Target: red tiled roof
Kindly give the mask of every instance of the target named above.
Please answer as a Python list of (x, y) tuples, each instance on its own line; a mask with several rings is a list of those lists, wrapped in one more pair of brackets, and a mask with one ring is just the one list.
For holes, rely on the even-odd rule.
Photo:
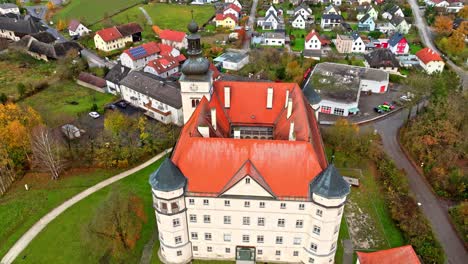
[[(318, 128), (313, 111), (296, 83), (228, 82), (219, 81), (214, 83), (214, 90), (210, 102), (204, 97), (184, 127), (172, 156), (172, 160), (178, 167), (188, 180), (188, 192), (214, 196), (219, 195), (248, 161), (256, 167), (257, 181), (261, 182), (260, 177), (265, 180), (263, 186), (269, 186), (273, 194), (278, 197), (297, 197), (306, 198), (309, 194), (309, 184), (327, 165)], [(235, 139), (229, 137), (231, 125), (237, 125), (273, 126), (275, 140)], [(287, 110), (285, 106), (287, 90), (293, 101), (293, 111), (289, 119), (286, 118)], [(273, 88), (273, 105), (271, 109), (266, 109), (267, 91), (269, 87)], [(230, 87), (230, 109), (224, 108), (224, 87)], [(206, 126), (210, 129), (210, 138), (202, 138), (197, 129), (199, 125)], [(217, 116), (217, 130), (212, 129), (210, 108), (216, 108)], [(288, 141), (290, 122), (295, 122), (295, 129), (296, 141)]]
[(96, 32), (97, 36), (98, 35), (106, 42), (112, 41), (123, 37), (123, 35), (118, 31), (116, 27), (112, 27), (110, 28), (102, 29)]
[[(159, 43), (153, 42), (148, 42), (136, 47), (131, 48), (124, 51), (123, 53), (126, 53), (133, 61), (140, 59), (159, 53), (161, 51)], [(138, 56), (134, 56), (132, 53), (132, 50), (139, 49), (142, 48), (147, 52), (142, 54)]]
[(224, 10), (225, 11), (231, 8), (232, 9), (238, 13), (240, 13), (241, 9), (240, 7), (232, 3), (228, 5)]
[(182, 42), (184, 39), (186, 35), (184, 32), (169, 30), (162, 30), (159, 35), (160, 39), (164, 39), (177, 42)]
[(159, 47), (160, 49), (161, 55), (166, 56), (171, 56), (171, 52), (173, 51), (173, 47), (169, 45), (161, 43), (159, 43)]
[(159, 74), (161, 74), (178, 67), (180, 65), (178, 61), (174, 58), (173, 57), (165, 56), (166, 57), (159, 58), (148, 62), (147, 66), (152, 68)]
[(176, 57), (176, 60), (180, 63), (186, 60), (185, 54), (184, 56), (182, 53)]
[(357, 252), (357, 254), (360, 264), (393, 264), (397, 263), (402, 264), (421, 264), (416, 254), (411, 245), (404, 246), (370, 253)]
[(431, 49), (426, 47), (426, 48), (423, 49), (419, 51), (415, 54), (424, 64), (427, 64), (432, 61), (443, 61), (440, 55), (436, 52)]
[(219, 21), (221, 21), (227, 19), (228, 17), (232, 19), (236, 22), (238, 21), (236, 16), (230, 13), (226, 14), (217, 14), (215, 19)]
[(317, 34), (319, 33), (314, 30), (311, 31), (311, 33), (310, 31), (306, 37), (306, 42), (308, 42), (313, 36), (317, 36), (320, 40), (320, 36)]
[(210, 67), (209, 68), (213, 73), (212, 78), (214, 79), (212, 80), (217, 80), (220, 75), (220, 72), (213, 63), (210, 63)]

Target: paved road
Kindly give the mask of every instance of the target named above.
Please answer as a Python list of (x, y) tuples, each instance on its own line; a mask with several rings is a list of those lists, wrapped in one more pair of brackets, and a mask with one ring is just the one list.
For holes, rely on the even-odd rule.
[(66, 201), (51, 211), (37, 222), (14, 244), (0, 262), (2, 264), (11, 264), (18, 256), (29, 244), (46, 226), (67, 209), (93, 193), (140, 170), (150, 165), (161, 158), (173, 149), (170, 148), (154, 157), (146, 162), (136, 167), (107, 179), (85, 190)]
[(447, 261), (451, 264), (466, 263), (468, 255), (462, 242), (459, 238), (449, 222), (447, 210), (443, 208), (437, 197), (432, 193), (431, 188), (425, 180), (413, 166), (403, 153), (397, 141), (397, 136), (398, 130), (404, 123), (408, 115), (408, 110), (405, 109), (383, 120), (377, 122), (373, 125), (378, 131), (382, 138), (384, 147), (386, 152), (395, 162), (398, 168), (405, 170), (409, 183), (409, 187), (416, 198), (417, 202), (421, 203), (422, 210), (431, 224), (435, 233), (441, 244), (447, 256)]
[[(427, 25), (422, 13), (418, 5), (416, 0), (408, 0), (415, 18), (415, 25), (418, 29), (418, 31), (424, 45), (442, 54), (436, 47), (433, 42), (432, 35), (429, 26)], [(468, 89), (468, 73), (464, 70), (456, 65), (450, 60), (446, 56), (446, 62), (460, 77), (462, 81), (463, 88), (464, 90)]]
[(245, 39), (243, 45), (243, 49), (246, 50), (250, 50), (250, 36), (254, 29), (256, 12), (257, 7), (258, 3), (258, 0), (253, 0), (250, 14), (249, 19), (247, 23), (248, 27), (250, 28), (247, 35), (248, 35)]

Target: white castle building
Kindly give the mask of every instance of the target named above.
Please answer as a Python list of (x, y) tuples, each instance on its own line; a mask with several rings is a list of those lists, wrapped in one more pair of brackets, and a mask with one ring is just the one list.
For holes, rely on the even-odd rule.
[(240, 263), (269, 262), (310, 263), (333, 263), (344, 206), (350, 188), (333, 165), (327, 163), (318, 126), (313, 111), (296, 83), (244, 82), (212, 81), (209, 63), (206, 58), (201, 57), (200, 37), (197, 33), (198, 27), (193, 21), (188, 28), (191, 33), (188, 37), (189, 46), (188, 50), (189, 58), (182, 67), (181, 90), (185, 124), (173, 152), (150, 177), (160, 243), (159, 257), (163, 263), (187, 263), (194, 259), (235, 260)]

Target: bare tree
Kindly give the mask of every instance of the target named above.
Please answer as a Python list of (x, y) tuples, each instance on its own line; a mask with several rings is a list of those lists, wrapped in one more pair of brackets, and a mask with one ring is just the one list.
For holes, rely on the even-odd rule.
[(65, 161), (62, 157), (61, 152), (61, 146), (58, 140), (51, 132), (48, 128), (42, 126), (37, 128), (33, 132), (31, 140), (33, 156), (34, 160), (34, 164), (40, 168), (48, 171), (51, 173), (52, 179), (58, 179), (65, 165)]

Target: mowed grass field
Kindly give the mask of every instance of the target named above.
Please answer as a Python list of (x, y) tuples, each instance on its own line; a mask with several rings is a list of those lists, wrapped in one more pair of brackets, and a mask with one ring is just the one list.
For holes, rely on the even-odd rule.
[(148, 182), (149, 175), (156, 170), (164, 159), (164, 157), (158, 161), (147, 167), (89, 196), (73, 206), (60, 215), (46, 227), (16, 259), (15, 263), (26, 263), (41, 264), (45, 263), (64, 264), (99, 263), (98, 257), (87, 247), (83, 243), (87, 225), (97, 211), (101, 203), (106, 200), (110, 191), (113, 187), (119, 187), (119, 191), (127, 193), (132, 193), (142, 199), (145, 211), (148, 221), (144, 224), (138, 241), (133, 251), (134, 258), (130, 263), (138, 263), (144, 246), (150, 238), (156, 227), (156, 221), (152, 201), (151, 188)]
[(72, 81), (62, 81), (53, 84), (40, 92), (25, 99), (19, 104), (30, 106), (38, 112), (39, 112), (46, 124), (52, 127), (60, 125), (66, 120), (76, 119), (79, 114), (87, 114), (91, 109), (94, 103), (98, 106), (98, 109), (102, 110), (105, 104), (109, 103), (114, 99), (114, 95), (101, 93), (79, 85)]
[[(5, 255), (9, 248), (37, 221), (51, 210), (69, 198), (78, 193), (102, 180), (117, 173), (117, 171), (107, 170), (91, 170), (87, 171), (72, 171), (65, 174), (58, 180), (51, 180), (49, 175), (45, 174), (28, 174), (20, 180), (15, 182), (11, 188), (4, 196), (0, 197), (0, 256)], [(26, 191), (24, 187), (25, 183), (30, 187), (29, 191)]]
[(112, 15), (121, 10), (135, 4), (143, 2), (140, 0), (71, 0), (69, 4), (64, 7), (55, 14), (54, 18), (56, 21), (60, 19), (68, 20), (75, 19), (79, 19), (82, 23), (86, 24), (90, 24), (100, 20), (100, 19), (104, 18), (105, 14)]

